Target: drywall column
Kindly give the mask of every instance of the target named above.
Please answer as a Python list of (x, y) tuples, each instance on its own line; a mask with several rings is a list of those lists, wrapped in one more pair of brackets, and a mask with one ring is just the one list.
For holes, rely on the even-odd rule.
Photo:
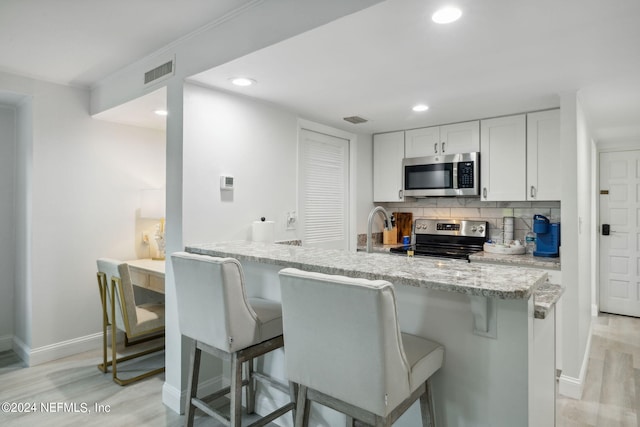
[(563, 166), (561, 212), (562, 271), (563, 285), (566, 289), (563, 299), (562, 341), (562, 363), (563, 371), (559, 384), (559, 393), (575, 398), (581, 398), (588, 360), (591, 323), (591, 279), (590, 270), (578, 268), (581, 264), (588, 265), (591, 244), (590, 233), (593, 228), (590, 208), (591, 160), (587, 124), (575, 92), (561, 94), (561, 132), (562, 144), (560, 153)]
[(33, 97), (25, 97), (17, 109), (16, 144), (15, 205), (15, 252), (16, 256), (15, 261), (14, 328), (13, 349), (28, 363), (28, 350), (31, 345), (32, 311), (31, 249), (32, 245), (32, 186), (33, 142)]
[(184, 402), (182, 390), (186, 390), (189, 358), (188, 346), (183, 344), (183, 339), (179, 329), (175, 285), (170, 258), (170, 254), (184, 249), (183, 234), (183, 83), (174, 79), (167, 85), (167, 107), (169, 113), (167, 117), (166, 142), (166, 249), (167, 258), (165, 281), (165, 342), (166, 346), (165, 357), (165, 382), (163, 388), (163, 403), (176, 412), (184, 413)]
[(16, 151), (16, 112), (15, 107), (8, 105), (0, 105), (0, 352), (12, 349), (14, 322), (15, 245), (15, 179), (16, 169), (15, 165)]

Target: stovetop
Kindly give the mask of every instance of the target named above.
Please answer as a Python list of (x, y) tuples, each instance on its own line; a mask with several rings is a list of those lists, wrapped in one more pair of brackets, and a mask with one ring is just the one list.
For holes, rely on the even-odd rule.
[(418, 218), (414, 222), (415, 244), (391, 249), (394, 253), (405, 253), (409, 250), (413, 250), (415, 256), (426, 256), (469, 260), (469, 255), (483, 250), (483, 245), (487, 235), (488, 223), (483, 221), (454, 220), (450, 219), (442, 220)]

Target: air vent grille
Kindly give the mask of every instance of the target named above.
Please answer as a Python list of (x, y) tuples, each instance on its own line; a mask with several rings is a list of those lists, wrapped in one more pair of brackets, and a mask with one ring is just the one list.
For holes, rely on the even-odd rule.
[(165, 63), (149, 71), (144, 74), (144, 84), (147, 84), (173, 73), (173, 60)]
[(367, 120), (361, 117), (357, 116), (351, 116), (349, 117), (345, 117), (343, 118), (344, 120), (353, 124), (367, 123)]

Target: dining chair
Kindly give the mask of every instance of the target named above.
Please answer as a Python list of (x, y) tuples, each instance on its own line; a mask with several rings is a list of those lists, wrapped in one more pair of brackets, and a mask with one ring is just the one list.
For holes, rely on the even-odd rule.
[[(165, 328), (165, 306), (161, 303), (150, 303), (136, 304), (135, 297), (128, 264), (110, 258), (99, 258), (97, 262), (98, 271), (97, 276), (102, 307), (103, 337), (103, 361), (97, 368), (106, 373), (111, 365), (113, 381), (120, 385), (125, 385), (165, 371), (164, 367), (153, 369), (131, 378), (119, 378), (117, 364), (163, 350), (165, 345), (149, 348), (117, 358), (117, 330), (123, 331), (126, 345), (139, 343), (163, 336)], [(107, 330), (111, 325), (111, 360), (107, 360)]]

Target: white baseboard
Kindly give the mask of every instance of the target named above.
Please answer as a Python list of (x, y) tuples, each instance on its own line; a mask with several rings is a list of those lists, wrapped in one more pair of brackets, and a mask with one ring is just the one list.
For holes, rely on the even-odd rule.
[(4, 336), (0, 336), (0, 352), (2, 352), (12, 350), (13, 346), (13, 335), (6, 335)]
[(593, 330), (593, 323), (592, 323), (589, 330), (585, 351), (579, 375), (579, 378), (572, 377), (562, 374), (559, 379), (558, 393), (574, 399), (580, 400), (583, 392), (587, 369), (590, 356), (592, 332)]
[[(164, 382), (162, 390), (162, 400), (165, 406), (166, 406), (173, 411), (179, 414), (184, 414), (184, 400), (183, 393), (178, 389), (174, 387), (166, 382)], [(186, 397), (186, 390), (184, 394)]]
[(65, 341), (28, 350), (29, 357), (28, 366), (34, 366), (61, 358), (88, 351), (101, 347), (103, 334), (101, 332)]
[(26, 366), (29, 366), (30, 359), (29, 355), (30, 351), (29, 347), (21, 340), (15, 335), (13, 338), (13, 347), (12, 345), (13, 350), (18, 356), (24, 362)]
[[(165, 382), (163, 385), (162, 396), (163, 403), (170, 409), (179, 414), (185, 414), (185, 406), (187, 391), (186, 389), (182, 391)], [(205, 396), (211, 394), (225, 386), (222, 375), (220, 375), (207, 380), (200, 381), (198, 389), (198, 395), (203, 395)]]

